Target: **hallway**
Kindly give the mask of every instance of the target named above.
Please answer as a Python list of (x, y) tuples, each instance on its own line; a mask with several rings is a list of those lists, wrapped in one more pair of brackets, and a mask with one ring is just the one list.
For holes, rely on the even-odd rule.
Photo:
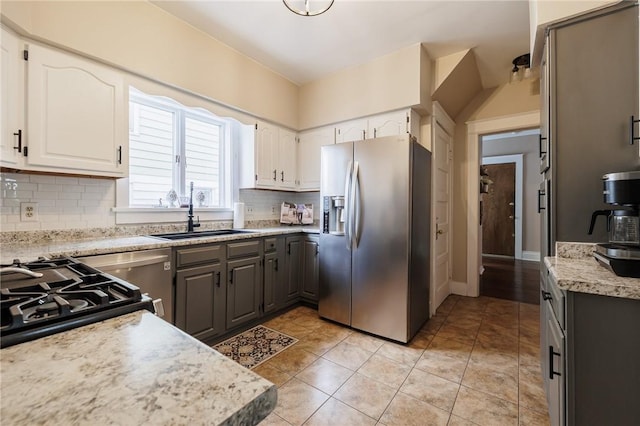
[(535, 304), (539, 304), (539, 284), (540, 280), (539, 267), (539, 262), (519, 260), (511, 258), (483, 256), (482, 263), (484, 267), (484, 271), (480, 278), (480, 295), (485, 296), (492, 297), (525, 303)]

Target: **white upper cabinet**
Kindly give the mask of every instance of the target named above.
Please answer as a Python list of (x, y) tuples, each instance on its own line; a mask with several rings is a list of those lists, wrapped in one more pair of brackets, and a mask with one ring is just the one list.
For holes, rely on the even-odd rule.
[(299, 135), (298, 164), (298, 189), (302, 191), (318, 191), (320, 188), (320, 171), (321, 146), (334, 144), (335, 137), (333, 127), (323, 127), (307, 131), (303, 131)]
[(258, 122), (255, 127), (255, 140), (244, 139), (241, 146), (240, 165), (241, 170), (240, 185), (243, 188), (296, 190), (297, 160), (297, 146), (296, 133), (265, 122)]
[(337, 124), (335, 130), (335, 143), (341, 143), (362, 140), (370, 137), (367, 133), (367, 127), (368, 125), (366, 117), (362, 119), (353, 120), (342, 122)]
[(375, 115), (364, 118), (346, 121), (336, 124), (335, 139), (336, 143), (341, 143), (374, 138), (399, 135), (406, 133), (410, 133), (414, 136), (419, 137), (419, 123), (420, 117), (416, 112), (410, 109), (404, 109)]
[(410, 115), (408, 110), (400, 110), (368, 117), (368, 138), (373, 138), (398, 135), (409, 132), (409, 119)]
[(23, 44), (19, 38), (2, 28), (0, 38), (1, 45), (0, 54), (0, 103), (0, 163), (3, 167), (16, 168), (21, 168), (24, 161), (23, 152), (24, 134), (25, 130), (24, 123), (24, 71)]
[(43, 171), (116, 177), (126, 177), (128, 173), (127, 97), (123, 77), (119, 72), (78, 56), (32, 44), (29, 48), (29, 55), (27, 63), (27, 125), (26, 140), (28, 150), (25, 169)]
[(277, 168), (276, 163), (277, 161), (278, 131), (277, 127), (261, 122), (256, 125), (255, 156), (255, 186), (265, 188), (275, 188), (277, 185)]
[(279, 131), (278, 156), (278, 186), (282, 189), (296, 190), (297, 166), (297, 138), (296, 133), (285, 129), (280, 129)]

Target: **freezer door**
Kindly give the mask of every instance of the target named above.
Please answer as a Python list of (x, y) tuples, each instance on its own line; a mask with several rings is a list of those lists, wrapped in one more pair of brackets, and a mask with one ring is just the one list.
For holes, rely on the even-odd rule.
[[(321, 215), (319, 263), (319, 295), (318, 310), (320, 316), (346, 325), (351, 325), (351, 252), (347, 247), (347, 235), (336, 235), (322, 232), (327, 215)], [(324, 203), (325, 197), (340, 196), (345, 196), (346, 181), (353, 158), (353, 143), (344, 143), (342, 144), (325, 146), (321, 147), (321, 199)], [(333, 229), (334, 224), (329, 224), (328, 229)], [(331, 203), (328, 208), (332, 208)], [(334, 219), (334, 216), (328, 216)]]
[(410, 214), (411, 203), (410, 184), (410, 146), (408, 137), (389, 137), (356, 142), (354, 146), (354, 167), (359, 171), (353, 175), (357, 182), (356, 186), (354, 219), (355, 225), (354, 237), (358, 243), (352, 254), (352, 327), (405, 343), (408, 339), (408, 298)]

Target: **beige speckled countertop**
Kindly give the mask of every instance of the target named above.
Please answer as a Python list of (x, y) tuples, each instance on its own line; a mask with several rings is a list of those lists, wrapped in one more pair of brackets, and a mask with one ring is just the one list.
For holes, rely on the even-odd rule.
[(35, 241), (5, 242), (0, 245), (0, 264), (11, 264), (15, 258), (23, 262), (33, 261), (40, 256), (52, 258), (67, 256), (75, 257), (132, 251), (192, 245), (198, 244), (228, 241), (304, 232), (317, 234), (320, 230), (316, 227), (283, 226), (279, 227), (254, 229), (245, 229), (248, 233), (209, 237), (201, 237), (196, 239), (168, 240), (145, 236), (132, 236), (97, 238), (97, 237), (67, 240), (49, 241), (44, 242), (36, 240)]
[(595, 245), (588, 243), (564, 243), (558, 242), (556, 246), (557, 257), (545, 257), (545, 264), (550, 270), (552, 278), (559, 288), (566, 291), (578, 292), (633, 299), (640, 299), (640, 279), (635, 278), (619, 277), (596, 261), (592, 254)]
[(139, 311), (129, 314), (6, 348), (0, 350), (1, 396), (0, 418), (3, 425), (45, 424), (49, 425), (88, 424), (94, 425), (115, 424), (181, 425), (186, 424), (255, 424), (268, 415), (275, 407), (277, 400), (276, 386), (241, 366), (147, 311)]

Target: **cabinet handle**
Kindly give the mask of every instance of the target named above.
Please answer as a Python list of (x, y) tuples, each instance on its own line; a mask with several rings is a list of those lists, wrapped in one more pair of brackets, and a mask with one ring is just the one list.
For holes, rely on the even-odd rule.
[(17, 133), (13, 133), (14, 136), (18, 136), (18, 145), (16, 148), (14, 145), (13, 149), (18, 151), (20, 154), (22, 151), (22, 130), (20, 129), (18, 129)]
[(636, 140), (640, 140), (640, 136), (635, 136), (635, 123), (640, 123), (640, 119), (635, 119), (634, 115), (632, 115), (630, 119), (630, 145), (633, 145)]
[(219, 289), (221, 285), (221, 272), (217, 271), (219, 272), (216, 272), (216, 285)]
[(291, 254), (291, 243), (288, 243), (287, 248), (287, 254)]
[(553, 346), (549, 346), (549, 379), (553, 381), (554, 375), (561, 376), (561, 373), (559, 372), (554, 371), (554, 369), (553, 364), (554, 356), (556, 356), (560, 357), (561, 355), (560, 353), (556, 352), (553, 350)]
[(542, 196), (546, 195), (544, 190), (538, 190), (538, 208), (537, 206), (538, 213), (541, 213), (541, 210), (545, 210), (545, 207), (542, 207), (541, 198)]
[(120, 145), (117, 150), (117, 160), (118, 164), (122, 164), (122, 146)]
[(543, 290), (541, 290), (542, 297), (544, 301), (551, 300), (553, 300), (552, 294)]
[(233, 280), (235, 271), (235, 269), (232, 269), (230, 274), (229, 281), (230, 284), (233, 284)]
[(278, 271), (278, 259), (275, 259), (274, 264), (274, 271)]
[(374, 128), (374, 138), (378, 137), (377, 136), (377, 128)]
[(363, 138), (361, 139), (365, 140), (366, 138), (366, 130), (363, 130)]
[(545, 150), (543, 151), (542, 145), (543, 147), (542, 141), (547, 139), (546, 137), (542, 137), (542, 134), (540, 134), (539, 137), (539, 158), (542, 158), (543, 154), (547, 154), (547, 151)]
[(277, 171), (275, 168), (273, 171), (273, 180), (276, 181)]
[(281, 182), (284, 182), (284, 171), (282, 171), (281, 174)]

